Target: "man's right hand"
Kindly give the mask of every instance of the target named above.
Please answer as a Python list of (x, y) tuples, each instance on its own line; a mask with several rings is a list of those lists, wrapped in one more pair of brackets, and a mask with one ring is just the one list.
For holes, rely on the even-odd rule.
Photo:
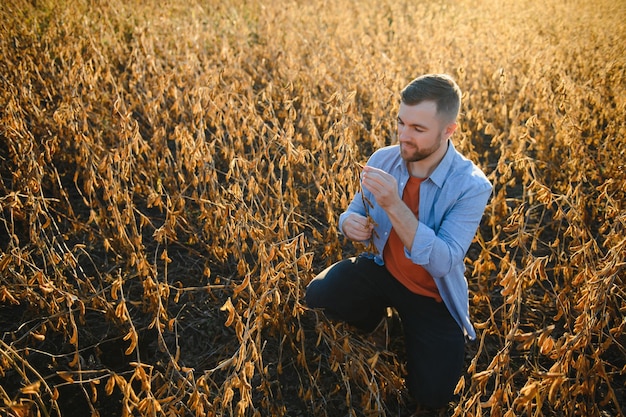
[(364, 216), (354, 213), (347, 216), (342, 225), (342, 230), (344, 235), (350, 239), (354, 241), (363, 241), (367, 240), (371, 238), (374, 225)]

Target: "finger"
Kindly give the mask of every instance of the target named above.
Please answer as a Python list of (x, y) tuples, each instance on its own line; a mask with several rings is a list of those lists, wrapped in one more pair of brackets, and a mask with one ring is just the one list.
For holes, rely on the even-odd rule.
[(368, 232), (363, 231), (359, 231), (352, 234), (355, 240), (361, 241), (369, 239), (369, 237), (372, 235)]
[(377, 170), (375, 171), (371, 171), (363, 174), (363, 183), (367, 183), (372, 186), (376, 184), (380, 186), (384, 186), (389, 183), (391, 176), (385, 172), (381, 170)]
[(380, 193), (385, 188), (383, 183), (373, 178), (369, 177), (363, 179), (362, 185), (365, 189), (372, 193), (374, 196), (378, 196)]
[(366, 228), (368, 224), (368, 222), (367, 218), (363, 217), (354, 217), (353, 220), (355, 227)]
[(368, 165), (363, 168), (363, 172), (365, 173), (372, 174), (376, 173), (381, 174), (385, 174), (387, 173), (383, 170), (382, 169), (371, 166)]
[(365, 231), (361, 228), (348, 227), (345, 231), (346, 236), (353, 240), (360, 241), (368, 239), (370, 235), (370, 233)]
[(353, 213), (346, 220), (347, 222), (351, 222), (356, 225), (363, 226), (367, 224), (367, 219), (366, 217), (359, 214)]

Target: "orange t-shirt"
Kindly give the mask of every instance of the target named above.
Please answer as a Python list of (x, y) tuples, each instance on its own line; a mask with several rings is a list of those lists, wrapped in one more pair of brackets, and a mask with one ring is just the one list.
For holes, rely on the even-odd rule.
[[(393, 227), (384, 249), (383, 258), (388, 271), (400, 282), (412, 292), (418, 294), (430, 297), (435, 299), (440, 303), (442, 300), (433, 278), (423, 267), (412, 262), (404, 253), (405, 247)], [(415, 215), (418, 219), (419, 199), (419, 192), (420, 186), (424, 179), (410, 176), (403, 193), (403, 200)]]

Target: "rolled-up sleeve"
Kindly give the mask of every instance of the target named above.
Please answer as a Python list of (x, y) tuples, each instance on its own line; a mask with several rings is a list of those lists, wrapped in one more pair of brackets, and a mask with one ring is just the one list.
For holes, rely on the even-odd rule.
[[(483, 183), (468, 183), (469, 188), (453, 198), (449, 196), (438, 198), (438, 202), (447, 201), (447, 205), (443, 206), (425, 202), (424, 207), (420, 207), (420, 221), (417, 230), (410, 253), (407, 250), (406, 254), (413, 262), (422, 266), (434, 277), (443, 277), (450, 273), (455, 266), (461, 264), (478, 228), (491, 192), (491, 185), (483, 181)], [(451, 192), (459, 188), (438, 190), (435, 184), (428, 185), (433, 189), (425, 190), (424, 196), (429, 197), (433, 193), (439, 191), (443, 193)], [(429, 227), (426, 223), (433, 224), (432, 219), (442, 219), (440, 224), (435, 223), (433, 227)], [(437, 213), (444, 209), (446, 214)], [(421, 221), (422, 217), (427, 221)]]

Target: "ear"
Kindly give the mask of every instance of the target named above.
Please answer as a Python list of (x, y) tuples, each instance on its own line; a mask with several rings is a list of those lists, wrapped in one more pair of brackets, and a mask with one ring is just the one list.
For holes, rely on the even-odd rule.
[(458, 126), (456, 122), (452, 122), (445, 127), (444, 134), (446, 139), (448, 139), (454, 133)]

